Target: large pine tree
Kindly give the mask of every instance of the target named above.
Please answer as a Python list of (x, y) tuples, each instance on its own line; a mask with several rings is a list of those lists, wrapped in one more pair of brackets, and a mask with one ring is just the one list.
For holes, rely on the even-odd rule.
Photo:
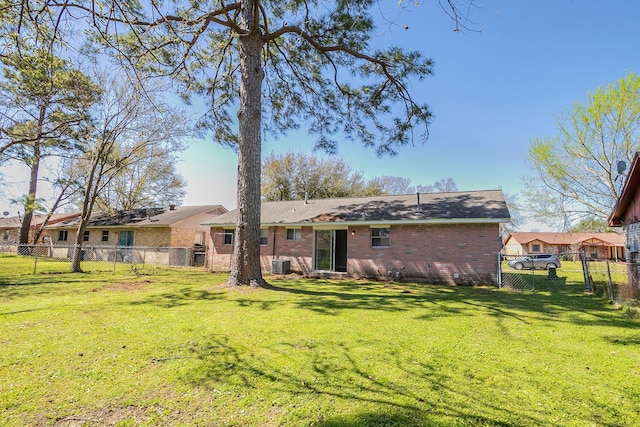
[[(414, 127), (422, 125), (425, 137), (430, 114), (427, 107), (415, 101), (406, 86), (411, 78), (421, 79), (431, 73), (431, 61), (418, 52), (408, 52), (396, 46), (375, 50), (370, 41), (375, 28), (371, 11), (379, 11), (380, 2), (372, 0), (349, 1), (341, 0), (241, 0), (229, 3), (222, 1), (153, 1), (143, 3), (115, 0), (100, 2), (72, 0), (49, 4), (52, 22), (64, 22), (69, 25), (83, 15), (99, 40), (111, 48), (124, 63), (134, 68), (170, 75), (184, 83), (189, 93), (202, 94), (208, 101), (208, 111), (200, 124), (213, 130), (214, 140), (238, 150), (238, 213), (235, 244), (235, 255), (228, 285), (266, 285), (261, 273), (259, 253), (261, 138), (263, 131), (279, 133), (302, 126), (317, 137), (317, 147), (330, 152), (336, 152), (336, 135), (343, 135), (374, 149), (381, 155), (394, 153), (413, 140)], [(453, 2), (443, 2), (455, 20), (460, 16)], [(401, 1), (397, 7), (407, 7)]]

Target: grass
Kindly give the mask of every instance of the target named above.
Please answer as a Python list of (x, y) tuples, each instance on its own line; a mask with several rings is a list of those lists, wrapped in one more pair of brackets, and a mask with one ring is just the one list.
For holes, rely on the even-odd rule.
[(631, 426), (640, 424), (640, 319), (600, 298), (570, 289), (559, 292), (511, 292), (488, 287), (441, 287), (406, 283), (390, 285), (376, 282), (268, 278), (274, 290), (224, 290), (218, 286), (226, 277), (189, 269), (102, 270), (98, 268), (83, 274), (66, 274), (67, 265), (51, 265), (46, 273), (34, 275), (32, 260), (2, 256), (0, 270), (0, 424), (10, 426), (157, 426), (227, 425), (234, 426), (569, 426), (602, 425)]

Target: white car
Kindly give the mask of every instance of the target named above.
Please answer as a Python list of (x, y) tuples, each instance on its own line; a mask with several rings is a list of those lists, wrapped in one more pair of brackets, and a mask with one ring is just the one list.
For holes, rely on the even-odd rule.
[(532, 254), (514, 259), (508, 262), (509, 266), (517, 270), (528, 269), (541, 269), (560, 268), (561, 264), (560, 259), (556, 255), (548, 254)]

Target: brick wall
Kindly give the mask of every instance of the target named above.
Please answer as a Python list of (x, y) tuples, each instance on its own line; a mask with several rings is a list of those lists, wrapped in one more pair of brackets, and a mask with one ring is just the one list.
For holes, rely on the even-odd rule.
[(134, 246), (160, 247), (163, 246), (171, 246), (171, 229), (168, 227), (159, 227), (157, 228), (138, 228), (134, 230)]
[(640, 223), (636, 222), (634, 223), (628, 224), (623, 227), (625, 240), (625, 246), (627, 249), (627, 270), (630, 290), (631, 294), (637, 299), (640, 294), (640, 246)]
[(386, 278), (387, 272), (393, 268), (401, 270), (404, 277), (423, 280), (434, 283), (461, 284), (491, 284), (496, 282), (497, 268), (497, 255), (501, 246), (498, 224), (454, 224), (450, 225), (408, 226), (392, 226), (390, 233), (390, 247), (370, 247), (370, 229), (366, 227), (353, 227), (349, 232), (348, 270), (351, 275), (365, 277), (375, 277)]
[[(388, 271), (393, 268), (401, 269), (404, 277), (437, 283), (458, 284), (492, 284), (496, 282), (497, 268), (497, 255), (501, 246), (499, 228), (498, 224), (451, 224), (453, 225), (391, 226), (390, 247), (371, 247), (370, 227), (366, 226), (349, 227), (347, 233), (347, 273), (353, 277), (386, 278)], [(261, 246), (261, 262), (263, 271), (271, 272), (271, 260), (276, 259), (290, 259), (292, 271), (310, 275), (313, 271), (313, 227), (301, 227), (301, 240), (286, 240), (286, 227), (269, 227), (268, 244)], [(229, 271), (231, 262), (233, 246), (222, 244), (223, 228), (211, 228), (211, 233), (213, 237), (210, 264), (214, 271)]]
[[(20, 237), (20, 228), (12, 228), (8, 229), (0, 229), (0, 245), (7, 244), (15, 244), (19, 243)], [(45, 237), (49, 238), (51, 234), (46, 228), (41, 234), (38, 243), (42, 243)], [(33, 239), (35, 236), (36, 231), (32, 226), (29, 231), (29, 243), (32, 243)], [(56, 236), (57, 239), (57, 233)]]
[[(262, 270), (269, 273), (272, 267), (271, 262), (274, 259), (288, 259), (291, 263), (291, 271), (303, 274), (310, 274), (312, 270), (313, 234), (313, 229), (310, 227), (301, 227), (301, 240), (286, 240), (286, 227), (268, 227), (268, 234), (267, 245), (260, 245), (261, 263)], [(211, 249), (209, 257), (209, 261), (212, 271), (229, 271), (231, 265), (233, 253), (233, 245), (224, 245), (222, 235), (226, 229), (218, 227), (213, 227), (210, 232), (211, 239), (210, 242)], [(233, 232), (233, 230), (226, 230), (226, 231)]]
[(173, 247), (192, 247), (195, 242), (196, 233), (201, 233), (197, 230), (192, 228), (179, 228), (175, 227), (171, 229), (170, 243), (169, 245)]
[[(193, 232), (192, 230), (190, 243), (185, 245), (172, 245), (171, 238), (171, 229), (168, 227), (151, 227), (147, 228), (139, 228), (133, 229), (134, 233), (134, 246), (163, 247), (171, 246), (180, 247), (189, 247), (193, 245)], [(119, 243), (119, 232), (127, 229), (109, 229), (89, 228), (89, 239), (83, 243), (83, 245), (94, 246), (117, 246)], [(67, 241), (62, 242), (58, 240), (59, 235), (58, 230), (52, 231), (53, 244), (66, 244), (71, 245), (75, 241), (76, 229), (73, 229), (67, 229), (68, 234)], [(109, 231), (107, 242), (102, 240), (103, 230)]]
[(636, 260), (640, 259), (639, 250), (640, 252), (640, 223), (633, 223), (624, 226), (623, 231), (624, 229), (625, 245), (628, 249), (628, 260)]
[(312, 259), (313, 249), (313, 231), (312, 227), (301, 227), (300, 232), (301, 239), (297, 240), (286, 240), (287, 232), (285, 227), (269, 227), (269, 237), (267, 245), (261, 245), (261, 263), (263, 271), (271, 271), (272, 266), (270, 262), (274, 259), (286, 259), (291, 261), (291, 271), (307, 275), (312, 273), (313, 269)]

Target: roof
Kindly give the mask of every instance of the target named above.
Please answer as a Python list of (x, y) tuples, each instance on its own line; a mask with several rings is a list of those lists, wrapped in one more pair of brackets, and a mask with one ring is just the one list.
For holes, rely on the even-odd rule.
[[(208, 214), (213, 218), (223, 212), (228, 210), (221, 205), (202, 205), (200, 206), (178, 206), (173, 209), (166, 207), (128, 210), (118, 211), (113, 213), (99, 212), (92, 214), (86, 227), (167, 227), (197, 215)], [(52, 228), (71, 228), (79, 226), (80, 217), (61, 222)]]
[[(261, 203), (261, 225), (297, 225), (331, 223), (340, 223), (344, 225), (357, 224), (424, 223), (459, 223), (463, 222), (474, 223), (501, 223), (510, 221), (510, 215), (501, 189), (481, 191), (396, 195), (354, 198), (342, 198), (287, 201), (265, 202)], [(226, 226), (235, 225), (238, 211), (234, 210), (217, 217), (213, 222), (205, 224), (212, 226)]]
[[(625, 215), (634, 199), (636, 198), (640, 184), (640, 153), (636, 152), (622, 190), (611, 214), (608, 220), (610, 226), (615, 227), (622, 226), (626, 221)], [(636, 218), (634, 222), (638, 222)]]
[(585, 243), (585, 242), (593, 244), (597, 241), (605, 243), (609, 246), (624, 246), (624, 236), (613, 232), (595, 232), (591, 233), (587, 232), (574, 233), (560, 232), (514, 232), (509, 234), (505, 240), (505, 245), (512, 239), (521, 244), (525, 244), (534, 241), (540, 241), (548, 244), (559, 245), (571, 245)]
[[(13, 216), (15, 217), (4, 218), (0, 218), (0, 229), (9, 229), (20, 228), (22, 223), (23, 218), (19, 216)], [(77, 212), (73, 213), (53, 213), (46, 225), (51, 225), (73, 218), (77, 217), (81, 214)], [(35, 227), (40, 226), (43, 222), (46, 219), (47, 215), (34, 215), (32, 218), (31, 225)]]

